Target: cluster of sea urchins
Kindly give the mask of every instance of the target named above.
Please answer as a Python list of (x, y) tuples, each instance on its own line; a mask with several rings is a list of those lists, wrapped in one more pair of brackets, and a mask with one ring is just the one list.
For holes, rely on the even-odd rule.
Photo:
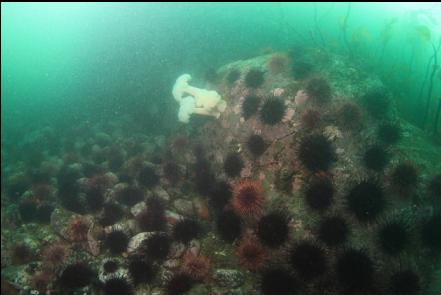
[[(377, 286), (377, 264), (373, 259), (371, 247), (359, 248), (352, 245), (352, 235), (356, 229), (372, 231), (373, 248), (383, 256), (395, 259), (407, 252), (415, 239), (428, 254), (438, 254), (441, 250), (441, 213), (436, 208), (416, 226), (412, 228), (406, 218), (395, 217), (383, 220), (390, 201), (389, 192), (409, 196), (418, 188), (420, 180), (418, 168), (410, 162), (399, 162), (389, 170), (388, 165), (392, 160), (393, 145), (399, 142), (403, 134), (399, 123), (387, 121), (390, 104), (388, 92), (381, 88), (369, 90), (361, 99), (367, 114), (380, 122), (376, 130), (374, 142), (361, 152), (360, 157), (369, 178), (350, 181), (345, 191), (338, 188), (340, 171), (334, 174), (333, 167), (338, 159), (333, 140), (324, 135), (321, 129), (329, 120), (329, 114), (323, 111), (332, 98), (332, 87), (325, 78), (313, 77), (305, 81), (305, 92), (314, 106), (303, 110), (300, 128), (306, 131), (299, 138), (294, 161), (298, 160), (299, 173), (303, 172), (304, 188), (298, 204), (304, 204), (307, 213), (317, 217), (315, 225), (304, 224), (298, 215), (286, 210), (294, 202), (287, 195), (284, 209), (280, 209), (272, 194), (266, 192), (269, 177), (250, 178), (242, 176), (246, 166), (245, 157), (253, 161), (263, 160), (272, 144), (255, 130), (245, 141), (246, 152), (236, 151), (228, 153), (223, 162), (223, 179), (218, 179), (209, 157), (201, 147), (195, 148), (195, 163), (189, 173), (195, 178), (193, 184), (187, 181), (183, 166), (173, 158), (163, 161), (160, 155), (151, 155), (147, 164), (142, 147), (134, 143), (123, 152), (117, 143), (107, 147), (106, 152), (91, 151), (99, 148), (85, 145), (82, 149), (83, 154), (92, 153), (91, 163), (84, 163), (81, 167), (65, 164), (54, 177), (58, 185), (56, 190), (50, 187), (50, 177), (38, 173), (32, 174), (32, 191), (36, 198), (20, 199), (18, 211), (22, 223), (50, 223), (53, 207), (38, 198), (57, 192), (60, 203), (64, 208), (76, 213), (67, 223), (66, 235), (72, 246), (59, 243), (47, 247), (41, 254), (44, 270), (51, 271), (51, 276), (42, 271), (34, 277), (34, 285), (45, 292), (47, 283), (55, 276), (55, 285), (70, 292), (92, 285), (105, 295), (132, 295), (138, 285), (155, 283), (162, 266), (173, 268), (162, 283), (166, 294), (184, 294), (197, 283), (212, 282), (212, 263), (207, 254), (195, 253), (202, 244), (194, 241), (203, 238), (207, 224), (191, 214), (176, 217), (169, 212), (168, 200), (158, 188), (164, 183), (175, 186), (181, 183), (186, 191), (193, 189), (202, 196), (211, 210), (205, 220), (212, 220), (217, 239), (232, 245), (240, 267), (258, 274), (261, 293), (265, 295), (305, 293), (316, 287), (315, 292), (341, 294), (375, 294), (387, 292), (393, 295), (418, 295), (422, 287), (419, 272), (408, 267), (395, 270)], [(255, 117), (266, 129), (283, 122), (287, 110), (284, 98), (277, 96), (261, 96), (266, 77), (288, 73), (290, 61), (287, 56), (276, 54), (267, 63), (269, 73), (254, 68), (242, 73), (234, 68), (223, 78), (231, 88), (242, 81), (247, 91), (241, 105), (241, 116), (249, 122)], [(94, 224), (85, 213), (97, 214), (97, 226), (106, 229), (99, 235), (101, 250), (112, 257), (102, 261), (100, 268), (106, 279), (96, 284), (101, 278), (91, 264), (71, 258), (73, 249), (91, 249), (94, 242)], [(354, 130), (362, 125), (364, 112), (357, 103), (345, 103), (338, 109), (336, 122), (343, 129)], [(29, 263), (37, 256), (28, 245), (19, 243), (10, 248), (11, 263), (19, 265)], [(430, 178), (425, 188), (428, 198), (441, 202), (441, 174)], [(109, 184), (106, 168), (118, 174), (121, 182), (112, 194), (108, 194)], [(136, 251), (128, 251), (134, 227), (146, 236), (138, 243)], [(19, 197), (26, 191), (26, 185), (19, 181), (7, 189), (10, 194)], [(181, 138), (174, 143), (173, 148), (182, 152), (189, 142)], [(212, 84), (219, 80), (215, 71), (209, 70), (205, 79)], [(302, 77), (308, 76), (308, 64), (293, 69)], [(121, 226), (127, 216), (134, 216), (136, 222), (130, 225), (130, 230)], [(83, 177), (90, 182), (85, 190), (80, 184)], [(182, 250), (181, 256), (168, 260), (178, 250)], [(103, 137), (96, 145), (107, 146)], [(74, 162), (73, 158), (66, 157), (65, 163)], [(130, 161), (124, 162), (126, 157), (133, 156)], [(355, 226), (350, 225), (351, 220), (357, 222)], [(383, 182), (380, 176), (387, 174)]]

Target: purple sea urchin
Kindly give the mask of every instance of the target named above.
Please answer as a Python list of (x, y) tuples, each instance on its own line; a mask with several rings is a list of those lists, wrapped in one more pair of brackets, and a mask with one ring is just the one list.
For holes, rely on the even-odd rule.
[(190, 219), (182, 219), (177, 222), (174, 226), (172, 232), (172, 236), (175, 241), (181, 242), (185, 244), (189, 243), (192, 239), (198, 238), (201, 234), (202, 230), (200, 224), (194, 220)]
[(104, 283), (103, 287), (103, 291), (104, 295), (132, 295), (134, 294), (132, 285), (123, 277), (116, 276), (118, 277), (115, 277), (111, 278)]
[(260, 111), (260, 120), (265, 124), (270, 125), (274, 125), (282, 121), (283, 118), (286, 112), (286, 107), (284, 102), (282, 99), (275, 97), (269, 97), (263, 104)]
[(297, 244), (291, 251), (290, 258), (290, 264), (301, 278), (305, 280), (311, 280), (316, 278), (324, 274), (327, 270), (327, 260), (325, 252), (319, 246), (307, 241), (302, 241)]
[(105, 240), (105, 244), (112, 254), (120, 254), (123, 252), (125, 252), (129, 241), (129, 238), (126, 233), (120, 230), (113, 230), (106, 235)]
[(402, 252), (409, 242), (410, 238), (407, 231), (406, 226), (402, 222), (396, 221), (391, 221), (382, 225), (379, 230), (377, 234), (378, 243), (381, 250), (385, 253), (391, 255), (397, 255)]
[(323, 78), (319, 77), (314, 77), (316, 78), (311, 78), (307, 83), (305, 89), (306, 92), (311, 99), (316, 103), (321, 104), (326, 103), (330, 101), (332, 97), (332, 91), (328, 81)]
[(427, 190), (430, 196), (437, 199), (441, 199), (441, 174), (439, 174), (432, 177), (427, 186)]
[(255, 95), (249, 95), (244, 98), (244, 99), (242, 103), (242, 116), (243, 116), (245, 120), (247, 120), (252, 116), (257, 113), (258, 110), (260, 105), (261, 99), (261, 98)]
[(229, 154), (228, 154), (224, 161), (224, 170), (226, 174), (230, 177), (235, 177), (239, 176), (244, 166), (244, 165), (243, 161), (239, 154), (235, 153), (231, 153)]
[(148, 188), (152, 188), (157, 185), (159, 184), (160, 179), (153, 168), (149, 166), (145, 166), (139, 173), (137, 178), (139, 183)]
[(287, 270), (280, 268), (276, 268), (272, 269), (269, 269), (263, 272), (260, 283), (260, 287), (263, 294), (266, 295), (295, 294), (298, 288), (298, 285), (295, 279)]
[(103, 207), (104, 207), (103, 214), (102, 213), (101, 223), (103, 226), (107, 226), (112, 225), (121, 220), (124, 215), (124, 211), (121, 207), (121, 206), (115, 203), (105, 203)]
[(319, 225), (318, 232), (318, 237), (322, 242), (331, 247), (339, 245), (344, 243), (348, 239), (349, 231), (349, 227), (346, 221), (342, 218), (338, 216), (333, 216), (322, 219)]
[(242, 232), (242, 222), (240, 218), (232, 211), (225, 211), (220, 213), (216, 221), (216, 226), (217, 232), (221, 239), (230, 243), (239, 238)]
[(150, 197), (146, 202), (146, 208), (140, 213), (136, 217), (136, 221), (140, 228), (144, 231), (161, 231), (165, 229), (166, 225), (165, 209), (165, 205), (163, 201), (156, 197)]
[(171, 246), (172, 241), (168, 235), (161, 233), (155, 233), (143, 242), (142, 247), (147, 258), (154, 260), (164, 260), (168, 256)]
[(264, 140), (260, 135), (254, 134), (250, 136), (249, 136), (247, 140), (246, 145), (248, 149), (253, 156), (258, 157), (262, 155), (265, 151), (266, 147), (266, 144)]
[(314, 210), (322, 211), (328, 208), (332, 204), (334, 192), (334, 188), (333, 184), (330, 179), (326, 178), (320, 177), (313, 179), (311, 183), (308, 187), (305, 193), (305, 200), (308, 207)]
[(424, 222), (421, 228), (421, 237), (423, 245), (426, 247), (436, 251), (440, 251), (441, 249), (441, 214), (437, 213)]
[(301, 140), (300, 145), (298, 151), (298, 158), (307, 169), (314, 172), (321, 171), (325, 171), (329, 169), (332, 164), (336, 160), (336, 156), (335, 151), (332, 145), (326, 137), (322, 135), (310, 135), (305, 137)]
[(134, 186), (127, 186), (118, 191), (117, 196), (118, 201), (128, 206), (132, 206), (141, 201), (144, 199), (144, 194), (143, 190), (138, 187)]
[(264, 73), (261, 71), (257, 69), (252, 69), (248, 71), (245, 76), (245, 83), (246, 87), (253, 88), (257, 88), (261, 86), (263, 84), (264, 80)]
[(386, 204), (382, 187), (374, 181), (367, 180), (369, 181), (363, 181), (355, 185), (346, 196), (347, 207), (350, 212), (354, 214), (357, 219), (362, 222), (369, 222), (374, 220), (385, 210)]
[(374, 266), (372, 261), (366, 253), (362, 250), (348, 249), (343, 254), (338, 257), (336, 269), (337, 275), (338, 280), (343, 287), (350, 292), (354, 292), (362, 290), (368, 289), (372, 286), (374, 270)]
[(382, 171), (389, 162), (390, 158), (390, 156), (388, 152), (382, 147), (378, 145), (373, 145), (375, 146), (370, 147), (366, 150), (364, 155), (363, 158), (363, 162), (366, 167), (367, 168), (375, 171), (378, 172)]
[(225, 206), (227, 205), (230, 200), (232, 196), (232, 189), (231, 187), (228, 183), (224, 181), (219, 181), (221, 182), (218, 182), (214, 185), (212, 190), (209, 195), (209, 205), (218, 213), (224, 210)]
[(391, 291), (393, 295), (418, 295), (421, 288), (419, 276), (414, 271), (410, 270), (402, 270), (392, 275), (390, 283)]
[(90, 284), (94, 280), (96, 279), (96, 273), (87, 265), (83, 263), (76, 263), (67, 266), (62, 272), (59, 281), (61, 286), (70, 289), (76, 289), (84, 287)]
[(135, 286), (142, 283), (150, 283), (154, 279), (155, 273), (153, 266), (153, 265), (140, 257), (134, 256), (136, 257), (131, 257), (129, 260), (128, 269), (130, 276)]
[(240, 77), (241, 74), (239, 70), (235, 69), (232, 69), (227, 73), (226, 78), (227, 83), (231, 85), (232, 84), (236, 82)]
[(390, 145), (395, 144), (400, 140), (402, 135), (401, 132), (401, 128), (397, 123), (385, 122), (380, 125), (377, 130), (377, 136), (380, 141), (385, 144), (389, 144)]
[(117, 260), (115, 260), (109, 259), (104, 262), (102, 266), (105, 274), (111, 274), (116, 272), (119, 268), (119, 264)]
[(258, 223), (257, 232), (257, 236), (262, 243), (263, 244), (271, 248), (276, 248), (282, 245), (288, 240), (289, 232), (288, 220), (287, 216), (283, 213), (278, 212), (274, 212), (266, 215), (261, 218)]

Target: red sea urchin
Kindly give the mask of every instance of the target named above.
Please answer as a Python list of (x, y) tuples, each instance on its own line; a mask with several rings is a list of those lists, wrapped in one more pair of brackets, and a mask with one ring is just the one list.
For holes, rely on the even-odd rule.
[(181, 269), (184, 274), (186, 274), (194, 280), (197, 281), (202, 281), (210, 278), (210, 274), (211, 264), (209, 258), (205, 256), (200, 255), (196, 255), (190, 252), (189, 252), (184, 255), (182, 263), (182, 267)]
[(169, 280), (166, 285), (165, 291), (165, 295), (179, 295), (184, 294), (190, 290), (193, 287), (194, 283), (193, 279), (188, 275), (184, 273), (177, 273), (172, 276)]
[(71, 219), (68, 224), (67, 232), (69, 236), (70, 239), (75, 242), (83, 242), (87, 240), (87, 235), (91, 225), (90, 220), (82, 216), (76, 216)]
[(261, 215), (263, 211), (263, 206), (265, 201), (264, 190), (261, 183), (257, 181), (247, 178), (240, 180), (234, 184), (233, 191), (232, 206), (234, 210), (238, 215), (246, 218), (249, 217), (253, 218), (257, 217)]
[(240, 242), (236, 250), (236, 255), (238, 256), (240, 265), (246, 269), (252, 271), (256, 271), (260, 269), (264, 264), (267, 258), (267, 254), (264, 248), (262, 247), (257, 239), (253, 237), (244, 237)]
[(70, 253), (70, 250), (64, 245), (59, 243), (57, 244), (53, 244), (44, 249), (42, 253), (42, 259), (43, 263), (47, 268), (52, 269), (56, 269), (61, 266), (66, 262), (66, 260)]

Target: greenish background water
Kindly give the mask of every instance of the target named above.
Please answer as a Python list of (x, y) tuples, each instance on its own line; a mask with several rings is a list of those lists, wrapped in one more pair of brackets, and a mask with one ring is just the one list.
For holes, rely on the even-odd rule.
[[(422, 128), (428, 88), (427, 77), (433, 66), (433, 47), (439, 47), (441, 35), (441, 5), (437, 3), (243, 3), (236, 4), (215, 3), (110, 3), (104, 4), (84, 3), (80, 4), (58, 3), (1, 3), (1, 48), (2, 142), (15, 139), (38, 127), (52, 125), (65, 130), (71, 125), (84, 120), (92, 121), (128, 115), (135, 119), (142, 131), (148, 133), (166, 132), (177, 125), (175, 117), (176, 107), (170, 93), (175, 78), (186, 71), (202, 78), (206, 71), (235, 60), (254, 56), (269, 48), (278, 51), (288, 51), (295, 46), (317, 47), (352, 56), (355, 62), (382, 76), (388, 87), (392, 90), (402, 116)], [(439, 69), (434, 79), (430, 104), (431, 116), (441, 98), (441, 74)]]

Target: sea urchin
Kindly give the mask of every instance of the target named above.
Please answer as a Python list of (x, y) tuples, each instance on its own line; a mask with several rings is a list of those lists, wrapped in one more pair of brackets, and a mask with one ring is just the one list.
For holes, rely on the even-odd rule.
[(310, 280), (318, 277), (322, 275), (326, 272), (327, 268), (327, 261), (325, 253), (323, 249), (313, 243), (306, 241), (301, 242), (292, 249), (290, 257), (290, 262), (291, 266), (295, 269), (299, 276), (305, 280)]
[(298, 156), (300, 160), (306, 168), (314, 172), (321, 171), (319, 170), (325, 171), (329, 169), (332, 164), (336, 159), (336, 155), (333, 147), (329, 141), (325, 136), (321, 135), (309, 135), (302, 139), (299, 148), (298, 152)]
[(276, 97), (272, 97), (270, 98), (269, 98), (264, 102), (260, 111), (260, 120), (265, 124), (270, 125), (274, 125), (282, 121), (283, 118), (286, 112), (286, 107), (284, 101), (281, 99)]
[(380, 185), (373, 181), (362, 181), (353, 187), (350, 191), (346, 198), (348, 210), (353, 213), (358, 220), (362, 222), (367, 222), (372, 221), (378, 217), (383, 211), (386, 205), (383, 190)]
[(232, 206), (234, 210), (239, 216), (246, 217), (254, 217), (258, 216), (262, 213), (265, 200), (263, 187), (260, 182), (251, 179), (245, 178), (247, 179), (242, 179), (236, 182), (233, 188), (233, 193)]
[(277, 212), (273, 212), (264, 216), (259, 220), (258, 224), (257, 235), (260, 241), (265, 245), (272, 248), (276, 248), (284, 244), (288, 239), (289, 231), (288, 220), (287, 216), (283, 213)]

